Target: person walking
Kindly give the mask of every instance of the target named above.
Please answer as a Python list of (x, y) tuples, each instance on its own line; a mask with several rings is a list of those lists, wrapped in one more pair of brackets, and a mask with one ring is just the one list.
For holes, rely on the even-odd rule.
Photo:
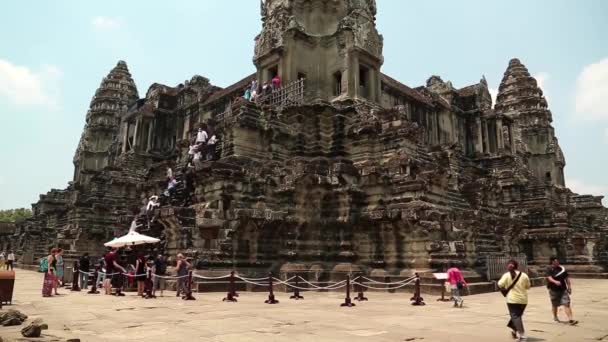
[(571, 308), (571, 300), (570, 296), (572, 292), (572, 288), (569, 275), (564, 266), (560, 265), (559, 259), (556, 257), (550, 257), (550, 266), (548, 269), (546, 274), (547, 278), (547, 285), (552, 306), (553, 318), (555, 322), (560, 322), (558, 316), (558, 307), (563, 307), (568, 318), (568, 322), (570, 325), (574, 325), (578, 324), (578, 321), (574, 320)]
[(531, 286), (529, 278), (523, 271), (518, 271), (518, 262), (515, 260), (510, 260), (507, 265), (508, 272), (503, 275), (498, 282), (498, 285), (502, 293), (506, 298), (508, 310), (510, 315), (510, 319), (507, 326), (512, 330), (511, 333), (512, 337), (520, 341), (527, 341), (523, 321), (523, 315), (528, 303), (528, 290)]
[(462, 308), (463, 303), (463, 299), (461, 298), (460, 291), (464, 289), (467, 285), (466, 281), (465, 281), (459, 268), (453, 263), (451, 263), (449, 268), (447, 272), (448, 279), (447, 280), (450, 284), (452, 299), (454, 302), (454, 307), (458, 307)]
[(57, 251), (57, 248), (52, 248), (49, 254), (46, 258), (46, 263), (41, 262), (41, 269), (44, 273), (44, 277), (42, 291), (42, 297), (52, 297), (53, 293), (53, 289), (55, 289), (55, 294), (57, 295), (56, 281), (55, 277), (56, 267), (56, 260), (55, 255)]
[(153, 296), (156, 296), (156, 290), (160, 290), (160, 295), (162, 298), (165, 285), (165, 281), (164, 277), (166, 273), (166, 261), (163, 255), (160, 253), (154, 261), (154, 266), (153, 271), (154, 269), (153, 286)]
[(176, 267), (178, 280), (177, 281), (177, 292), (176, 296), (179, 297), (183, 294), (189, 294), (186, 286), (187, 282), (186, 276), (188, 275), (188, 271), (192, 265), (186, 260), (185, 260), (183, 255), (180, 252), (177, 256), (177, 263)]
[(0, 252), (0, 270), (4, 269), (4, 267), (6, 263), (6, 256), (4, 252), (2, 252), (4, 251)]
[(9, 251), (9, 253), (7, 257), (7, 262), (6, 271), (7, 269), (8, 271), (10, 266), (10, 270), (14, 270), (14, 263), (16, 258), (14, 253), (12, 252), (14, 251)]
[(84, 253), (79, 259), (79, 285), (82, 290), (86, 290), (88, 287), (88, 283), (90, 268), (90, 259), (88, 253)]

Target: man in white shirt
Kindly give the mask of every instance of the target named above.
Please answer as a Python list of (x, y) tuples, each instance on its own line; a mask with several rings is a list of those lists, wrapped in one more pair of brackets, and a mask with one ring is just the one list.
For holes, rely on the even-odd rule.
[(13, 252), (11, 251), (10, 251), (7, 258), (7, 262), (6, 269), (9, 270), (9, 266), (10, 266), (10, 270), (13, 270), (14, 268), (15, 256)]
[(208, 136), (207, 132), (201, 128), (199, 128), (198, 131), (196, 141), (197, 144), (203, 144), (207, 142)]

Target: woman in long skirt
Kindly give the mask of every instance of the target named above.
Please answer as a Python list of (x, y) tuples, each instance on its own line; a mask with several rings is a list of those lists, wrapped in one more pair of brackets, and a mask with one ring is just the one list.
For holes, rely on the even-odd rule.
[(56, 288), (56, 260), (55, 256), (57, 251), (54, 247), (50, 252), (50, 253), (47, 257), (47, 270), (45, 270), (43, 283), (42, 292), (43, 297), (51, 297), (54, 288), (57, 295)]

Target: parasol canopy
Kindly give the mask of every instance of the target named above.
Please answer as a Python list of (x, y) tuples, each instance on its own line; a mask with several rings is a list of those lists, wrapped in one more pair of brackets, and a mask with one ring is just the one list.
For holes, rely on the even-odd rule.
[(113, 240), (104, 244), (104, 246), (109, 247), (121, 247), (138, 245), (147, 244), (152, 244), (160, 242), (159, 239), (144, 235), (139, 233), (132, 231), (127, 234), (119, 238), (116, 238)]

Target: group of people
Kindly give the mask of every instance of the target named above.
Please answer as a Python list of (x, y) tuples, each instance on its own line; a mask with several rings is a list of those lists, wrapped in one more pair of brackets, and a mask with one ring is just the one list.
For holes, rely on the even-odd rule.
[(42, 293), (43, 297), (50, 297), (54, 295), (59, 295), (58, 291), (58, 287), (63, 286), (64, 282), (64, 265), (63, 254), (64, 252), (62, 248), (52, 248), (48, 256), (42, 259), (40, 263), (40, 269), (44, 274)]
[[(519, 265), (516, 260), (510, 260), (507, 265), (507, 271), (500, 279), (497, 284), (506, 299), (508, 310), (510, 315), (510, 319), (507, 325), (511, 330), (511, 336), (519, 341), (527, 341), (523, 320), (523, 315), (528, 303), (528, 291), (531, 286), (530, 279), (526, 273), (518, 270)], [(558, 317), (558, 308), (562, 306), (568, 319), (567, 323), (571, 325), (575, 325), (579, 322), (574, 320), (571, 308), (571, 301), (572, 287), (568, 273), (565, 268), (561, 265), (557, 257), (550, 257), (550, 265), (546, 272), (547, 285), (552, 308), (553, 320), (556, 322), (561, 322)], [(452, 263), (447, 272), (447, 282), (451, 288), (452, 298), (455, 307), (462, 307), (463, 301), (459, 291), (468, 286), (460, 270)]]
[(251, 101), (256, 101), (261, 98), (263, 98), (275, 91), (279, 90), (281, 87), (281, 83), (282, 81), (279, 75), (275, 75), (270, 82), (266, 82), (262, 85), (260, 85), (257, 79), (253, 79), (250, 85), (246, 88), (243, 96), (246, 100)]
[[(110, 248), (101, 258), (96, 266), (92, 264), (88, 253), (84, 253), (78, 260), (78, 267), (79, 273), (78, 280), (80, 289), (87, 290), (90, 282), (95, 282), (95, 285), (103, 289), (106, 295), (124, 296), (123, 290), (129, 278), (136, 282), (138, 296), (147, 297), (156, 297), (156, 292), (160, 290), (160, 296), (163, 296), (163, 292), (166, 286), (165, 281), (167, 274), (167, 258), (162, 254), (154, 255), (145, 255), (143, 251), (130, 251), (131, 259), (124, 253), (120, 254), (118, 248)], [(62, 257), (63, 251), (59, 248), (53, 248), (48, 256), (41, 261), (41, 270), (45, 273), (44, 278), (42, 292), (43, 297), (49, 297), (59, 294), (57, 290), (62, 283), (63, 273), (63, 261)], [(177, 296), (184, 296), (189, 294), (187, 283), (188, 272), (192, 269), (192, 265), (181, 253), (176, 256)], [(93, 265), (98, 271), (96, 279), (92, 279), (93, 272), (92, 267)]]
[(196, 135), (192, 137), (188, 153), (188, 164), (191, 168), (198, 162), (205, 160), (215, 160), (216, 158), (215, 154), (216, 146), (218, 142), (218, 138), (216, 134), (208, 131), (202, 127), (199, 127)]
[(6, 268), (6, 270), (13, 270), (14, 268), (14, 264), (16, 259), (15, 255), (13, 251), (9, 251), (7, 255), (3, 250), (1, 253), (0, 251), (0, 270)]

